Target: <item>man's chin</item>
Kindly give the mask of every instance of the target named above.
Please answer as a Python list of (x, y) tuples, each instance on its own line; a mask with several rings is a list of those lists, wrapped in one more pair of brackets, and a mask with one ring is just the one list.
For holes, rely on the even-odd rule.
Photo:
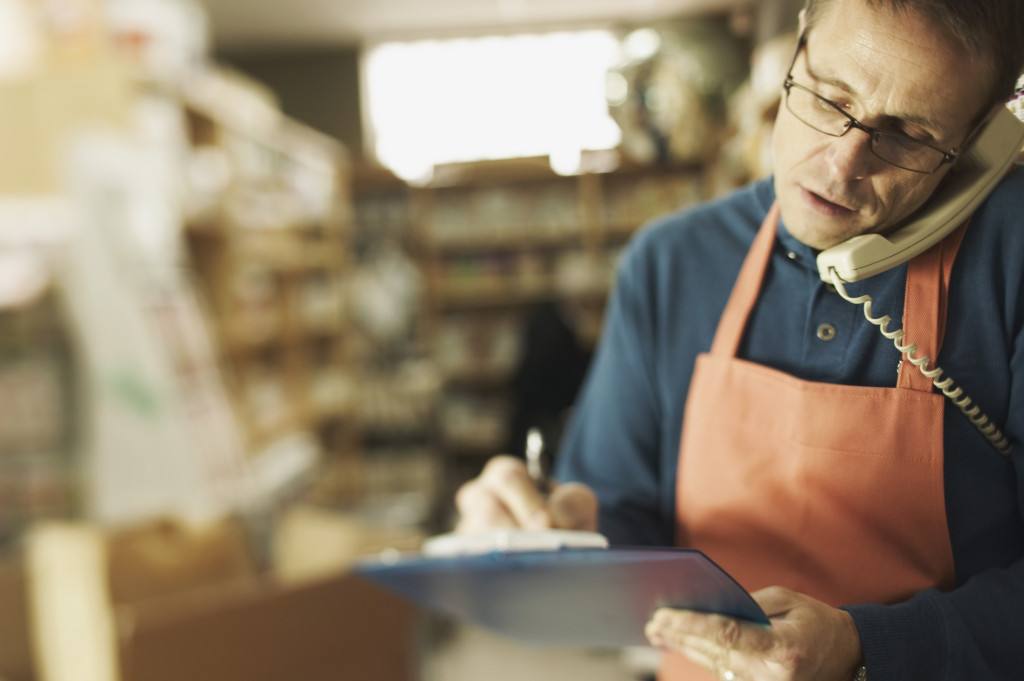
[(787, 224), (787, 228), (792, 236), (802, 243), (816, 250), (824, 250), (841, 243), (861, 233), (847, 225), (822, 224), (818, 222), (811, 224), (801, 224), (791, 227)]

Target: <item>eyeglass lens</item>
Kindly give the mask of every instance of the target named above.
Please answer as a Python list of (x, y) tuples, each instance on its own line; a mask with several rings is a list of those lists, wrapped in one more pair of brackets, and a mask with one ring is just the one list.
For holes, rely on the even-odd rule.
[[(843, 136), (854, 124), (854, 119), (843, 112), (828, 100), (793, 82), (788, 89), (786, 100), (788, 110), (802, 122), (818, 131), (831, 136)], [(876, 156), (889, 163), (901, 168), (917, 172), (932, 172), (942, 164), (945, 157), (944, 153), (925, 144), (916, 141), (904, 135), (875, 131), (871, 131), (871, 149)]]

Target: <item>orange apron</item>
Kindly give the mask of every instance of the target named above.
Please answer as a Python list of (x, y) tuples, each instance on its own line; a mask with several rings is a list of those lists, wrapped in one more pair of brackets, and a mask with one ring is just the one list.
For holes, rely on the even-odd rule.
[[(930, 381), (908, 362), (902, 364), (896, 388), (859, 387), (806, 381), (736, 357), (749, 315), (754, 308), (775, 244), (779, 208), (772, 206), (746, 258), (717, 329), (711, 351), (698, 357), (686, 404), (677, 475), (677, 544), (700, 548), (751, 592), (771, 585), (784, 586), (833, 605), (900, 601), (925, 588), (953, 586), (954, 566), (946, 521), (943, 466), (943, 396), (933, 392)], [(944, 331), (946, 295), (952, 264), (964, 232), (962, 228), (908, 265), (903, 326), (909, 339), (930, 357), (936, 357)], [(712, 678), (679, 655), (666, 655), (660, 678), (671, 681)]]

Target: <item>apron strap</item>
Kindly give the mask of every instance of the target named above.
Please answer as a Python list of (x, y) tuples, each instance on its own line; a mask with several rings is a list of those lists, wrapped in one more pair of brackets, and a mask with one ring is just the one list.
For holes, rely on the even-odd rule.
[(712, 355), (723, 357), (736, 357), (747, 322), (759, 295), (762, 283), (770, 262), (775, 240), (780, 209), (778, 203), (774, 202), (768, 212), (745, 258), (730, 296), (719, 322), (710, 351)]
[[(904, 342), (915, 343), (918, 347), (915, 357), (928, 356), (933, 367), (941, 349), (947, 318), (949, 284), (955, 259), (970, 221), (967, 220), (948, 236), (924, 253), (910, 261), (908, 265), (905, 291), (903, 320)], [(906, 360), (899, 364), (897, 387), (924, 392), (932, 392), (932, 381)]]

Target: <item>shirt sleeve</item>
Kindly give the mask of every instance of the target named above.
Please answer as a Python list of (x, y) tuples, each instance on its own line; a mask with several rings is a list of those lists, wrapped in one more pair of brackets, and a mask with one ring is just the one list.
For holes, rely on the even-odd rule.
[(651, 310), (652, 282), (641, 239), (635, 239), (620, 265), (599, 346), (555, 464), (559, 480), (583, 482), (593, 488), (599, 499), (599, 530), (614, 544), (651, 545), (672, 545), (674, 522), (658, 512), (660, 407), (654, 380), (653, 345), (656, 337)]
[(859, 631), (868, 677), (871, 681), (924, 681), (970, 679), (1017, 679), (1024, 668), (1024, 648), (1021, 644), (1020, 614), (1024, 604), (1024, 560), (1008, 568), (986, 572), (947, 594), (929, 590), (918, 594), (907, 602), (895, 605), (864, 605), (847, 607)]
[[(1024, 611), (1024, 561), (1023, 557), (1008, 567), (982, 572), (952, 591), (927, 590), (902, 603), (894, 605), (858, 605), (845, 608), (852, 615), (860, 635), (868, 677), (872, 681), (923, 681), (973, 679), (1020, 679), (1024, 668), (1024, 626), (1021, 618)], [(1011, 390), (1005, 431), (1014, 444), (1013, 465), (1017, 478), (1018, 512), (1024, 518), (1024, 366), (1024, 331), (1017, 335), (1011, 363)]]

